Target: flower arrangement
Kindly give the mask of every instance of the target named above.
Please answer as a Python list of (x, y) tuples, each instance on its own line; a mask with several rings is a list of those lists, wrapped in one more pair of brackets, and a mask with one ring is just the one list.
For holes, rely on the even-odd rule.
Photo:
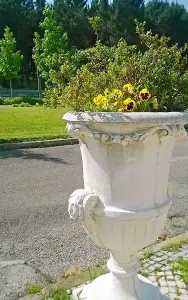
[(159, 105), (157, 99), (155, 96), (151, 95), (147, 88), (140, 89), (135, 87), (130, 83), (126, 83), (122, 88), (123, 89), (113, 89), (111, 92), (109, 89), (105, 89), (104, 93), (103, 94), (99, 94), (95, 97), (93, 101), (96, 107), (96, 110), (103, 111), (113, 111), (122, 112), (145, 111), (157, 111), (159, 107)]

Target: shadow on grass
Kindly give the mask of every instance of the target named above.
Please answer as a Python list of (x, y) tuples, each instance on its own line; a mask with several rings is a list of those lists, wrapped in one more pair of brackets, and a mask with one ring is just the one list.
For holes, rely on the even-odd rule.
[(57, 163), (58, 164), (70, 164), (64, 160), (60, 158), (51, 156), (46, 153), (37, 153), (30, 150), (24, 150), (18, 149), (20, 150), (16, 150), (4, 151), (0, 152), (0, 159), (16, 158), (20, 158), (28, 160), (39, 160)]

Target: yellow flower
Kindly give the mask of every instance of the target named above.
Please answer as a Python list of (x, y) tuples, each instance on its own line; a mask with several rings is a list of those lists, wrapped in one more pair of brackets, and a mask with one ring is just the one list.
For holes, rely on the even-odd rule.
[(124, 107), (120, 107), (118, 110), (118, 112), (124, 112), (125, 110), (125, 108)]
[(95, 100), (93, 100), (96, 106), (103, 107), (105, 105), (106, 105), (107, 100), (106, 97), (101, 94), (98, 95), (98, 96), (93, 99)]
[(133, 111), (136, 107), (136, 103), (133, 99), (129, 98), (127, 98), (127, 99), (123, 101), (123, 105), (124, 104), (127, 111)]
[(110, 93), (108, 88), (106, 88), (104, 92), (104, 95), (106, 96), (110, 95), (108, 94)]
[(95, 105), (99, 106), (101, 103), (102, 97), (103, 97), (100, 93), (98, 96), (94, 98), (94, 101)]
[(131, 94), (135, 91), (134, 90), (132, 84), (128, 83), (129, 84), (125, 84), (123, 87), (123, 91), (127, 92)]
[(123, 95), (121, 90), (117, 89), (113, 89), (112, 93), (112, 97), (113, 96), (117, 98), (121, 98), (122, 96)]
[(145, 88), (146, 89), (142, 89), (139, 94), (139, 98), (142, 100), (146, 100), (150, 99), (151, 95), (147, 89)]
[(152, 101), (152, 105), (154, 109), (158, 109), (159, 105), (158, 104), (157, 98), (153, 98)]

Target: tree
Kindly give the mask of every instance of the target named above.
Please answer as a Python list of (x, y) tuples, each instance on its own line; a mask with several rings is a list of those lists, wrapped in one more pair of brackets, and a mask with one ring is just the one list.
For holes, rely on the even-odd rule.
[(45, 86), (53, 86), (53, 73), (60, 68), (62, 55), (67, 52), (68, 48), (68, 42), (67, 34), (63, 31), (61, 27), (57, 25), (54, 16), (54, 12), (52, 8), (47, 4), (44, 11), (44, 20), (40, 26), (44, 30), (44, 34), (42, 39), (38, 33), (35, 33), (35, 37), (34, 42), (35, 46), (33, 50), (33, 58), (37, 67), (38, 82), (38, 86), (39, 94), (40, 96), (40, 75), (45, 81)]
[(39, 24), (43, 19), (42, 10), (43, 12), (45, 0), (0, 0), (0, 38), (3, 38), (4, 29), (7, 25), (9, 27), (16, 39), (18, 49), (20, 49), (23, 56), (23, 61), (21, 67), (21, 86), (24, 86), (25, 78), (28, 87), (30, 84), (31, 74), (34, 79), (35, 73), (35, 66), (32, 58), (33, 40), (35, 31), (39, 31)]
[(58, 23), (67, 33), (69, 38), (69, 45), (77, 47), (78, 49), (82, 49), (87, 48), (92, 45), (92, 40), (93, 36), (91, 27), (88, 23), (89, 11), (86, 0), (54, 0), (54, 4), (55, 16)]
[(98, 9), (98, 13), (97, 13), (100, 18), (101, 22), (101, 38), (103, 41), (104, 42), (108, 42), (110, 40), (111, 30), (111, 25), (110, 10), (110, 6), (108, 2), (108, 0), (100, 0), (99, 2)]
[(40, 35), (37, 33), (35, 33), (35, 36), (34, 41), (35, 47), (33, 49), (33, 58), (35, 62), (37, 71), (38, 88), (38, 93), (40, 99), (41, 97), (41, 80), (40, 69), (42, 73), (41, 58), (41, 42)]
[(103, 43), (107, 44), (116, 44), (123, 37), (128, 43), (133, 44), (138, 42), (138, 38), (136, 37), (135, 30), (135, 24), (134, 22), (135, 18), (139, 20), (143, 20), (144, 6), (144, 0), (115, 0), (111, 1), (105, 0), (92, 0), (90, 11), (93, 18), (99, 17), (101, 21), (100, 28), (100, 39)]
[(34, 66), (32, 58), (33, 38), (34, 33), (36, 25), (35, 13), (34, 0), (21, 0), (20, 15), (19, 33), (15, 32), (14, 35), (15, 35), (18, 46), (21, 51), (23, 55), (22, 69), (21, 78), (21, 84), (24, 85), (25, 79), (28, 87), (30, 84), (30, 76), (31, 74), (34, 70)]
[(138, 39), (135, 33), (136, 26), (134, 20), (137, 19), (140, 21), (144, 20), (143, 19), (144, 7), (144, 1), (142, 0), (113, 0), (112, 7), (111, 17), (112, 19), (113, 29), (111, 35), (112, 35), (112, 39), (117, 42), (122, 38), (123, 38), (130, 44), (136, 44), (138, 43)]
[(63, 31), (61, 27), (57, 25), (54, 16), (54, 12), (52, 8), (47, 4), (43, 13), (44, 15), (44, 20), (41, 24), (40, 27), (44, 30), (44, 34), (42, 39), (38, 33), (35, 33), (35, 38), (34, 40), (35, 46), (33, 50), (33, 57), (38, 68), (43, 78), (47, 81), (49, 80), (50, 72), (55, 69), (59, 66), (59, 60), (62, 54), (67, 51), (68, 47), (67, 43), (68, 39), (67, 34)]
[(90, 25), (91, 25), (93, 30), (96, 35), (97, 39), (98, 42), (99, 38), (99, 34), (101, 26), (101, 18), (97, 16), (93, 17), (88, 18), (88, 21)]
[(156, 0), (152, 0), (146, 5), (145, 10), (145, 19), (147, 23), (148, 27), (152, 32), (171, 37), (172, 43), (176, 43), (177, 42), (181, 45), (188, 41), (188, 13), (184, 6), (177, 3), (170, 3), (166, 1)]
[[(43, 20), (43, 12), (45, 8), (46, 2), (46, 0), (36, 0), (35, 3), (35, 9), (36, 21), (36, 25), (38, 25), (38, 27), (39, 27), (40, 22), (44, 21)], [(38, 30), (40, 28), (36, 28), (37, 32)]]
[(4, 33), (4, 37), (0, 42), (0, 74), (6, 79), (10, 81), (10, 86), (11, 96), (12, 98), (12, 80), (18, 78), (18, 76), (20, 69), (20, 65), (23, 58), (19, 51), (16, 50), (16, 41), (14, 37), (13, 38), (13, 34), (8, 27), (6, 27)]
[(37, 11), (41, 11), (42, 12), (44, 10), (46, 2), (46, 0), (36, 0), (35, 3), (35, 4)]

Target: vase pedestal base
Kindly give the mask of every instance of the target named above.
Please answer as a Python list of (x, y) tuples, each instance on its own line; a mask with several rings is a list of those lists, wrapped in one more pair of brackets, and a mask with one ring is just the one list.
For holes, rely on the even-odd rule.
[(122, 277), (116, 278), (111, 272), (98, 278), (90, 284), (84, 287), (78, 299), (81, 300), (170, 300), (170, 298), (162, 294), (149, 280), (144, 277), (140, 275), (135, 275), (128, 277)]

